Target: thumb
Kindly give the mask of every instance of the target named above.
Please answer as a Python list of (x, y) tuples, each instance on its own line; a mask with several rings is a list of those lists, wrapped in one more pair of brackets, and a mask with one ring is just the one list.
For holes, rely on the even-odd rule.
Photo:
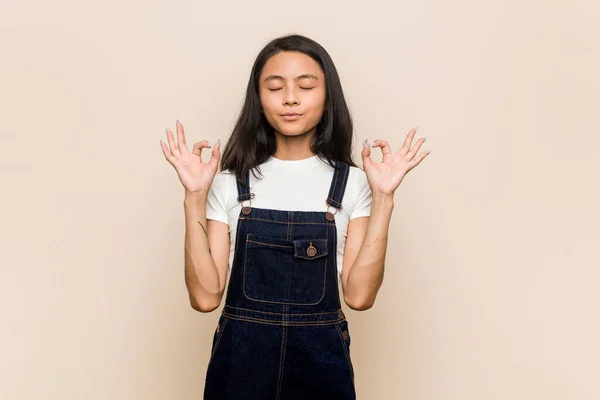
[(218, 163), (220, 159), (221, 154), (220, 152), (221, 144), (221, 140), (219, 139), (215, 144), (212, 151), (210, 161), (207, 163), (216, 168), (218, 167)]
[(370, 152), (370, 147), (368, 143), (368, 139), (367, 138), (363, 144), (363, 148), (361, 154), (362, 159), (363, 163), (363, 167), (365, 170), (370, 167), (373, 163), (373, 161), (370, 155), (371, 151)]

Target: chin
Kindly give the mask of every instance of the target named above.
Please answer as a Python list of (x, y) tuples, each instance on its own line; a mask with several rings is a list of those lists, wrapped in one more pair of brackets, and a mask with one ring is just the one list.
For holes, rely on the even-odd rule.
[(275, 130), (285, 136), (297, 136), (305, 134), (309, 132), (314, 129), (315, 129), (316, 125), (315, 127), (310, 127), (302, 126), (300, 127), (286, 126), (281, 127), (276, 127)]
[(283, 129), (279, 130), (280, 129), (276, 130), (281, 134), (285, 136), (298, 136), (303, 134), (307, 131), (303, 130), (297, 130)]

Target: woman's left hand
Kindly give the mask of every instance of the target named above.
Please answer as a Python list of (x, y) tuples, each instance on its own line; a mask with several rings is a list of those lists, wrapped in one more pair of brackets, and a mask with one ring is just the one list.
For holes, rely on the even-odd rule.
[(417, 157), (416, 154), (425, 140), (425, 138), (419, 138), (411, 149), (413, 139), (417, 129), (411, 129), (407, 135), (401, 148), (398, 152), (393, 153), (387, 141), (381, 140), (375, 140), (372, 147), (380, 147), (383, 154), (383, 158), (381, 163), (376, 163), (371, 159), (370, 152), (370, 144), (365, 141), (361, 154), (363, 161), (363, 166), (370, 186), (373, 192), (377, 191), (383, 194), (393, 194), (402, 181), (405, 175), (422, 161), (431, 151), (421, 152)]

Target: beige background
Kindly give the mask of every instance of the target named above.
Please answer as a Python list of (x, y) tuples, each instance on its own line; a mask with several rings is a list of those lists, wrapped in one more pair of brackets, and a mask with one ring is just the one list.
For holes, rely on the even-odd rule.
[(405, 178), (396, 195), (384, 284), (374, 307), (365, 313), (348, 310), (359, 399), (464, 400), (595, 400), (600, 398), (599, 181), (600, 5), (594, 1), (374, 1), (354, 5), (346, 1), (281, 2), (127, 1), (3, 2), (0, 8), (1, 217), (0, 334), (0, 399), (180, 400), (201, 398), (211, 339), (219, 313), (199, 314), (189, 306), (183, 276), (183, 190), (174, 170), (164, 159), (158, 142), (180, 117), (191, 141), (228, 139), (256, 53), (273, 37), (296, 31), (316, 39), (330, 52), (338, 68), (356, 123), (355, 156), (363, 139), (384, 138), (397, 150), (409, 128), (418, 125), (432, 154)]

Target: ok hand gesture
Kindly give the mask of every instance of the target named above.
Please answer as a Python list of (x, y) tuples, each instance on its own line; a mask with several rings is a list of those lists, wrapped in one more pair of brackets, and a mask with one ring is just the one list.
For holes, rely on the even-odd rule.
[[(183, 125), (178, 119), (176, 123), (177, 135), (177, 145), (175, 142), (172, 132), (167, 128), (166, 133), (169, 145), (160, 140), (163, 153), (166, 159), (175, 169), (181, 182), (186, 190), (190, 192), (208, 191), (218, 170), (218, 164), (220, 157), (220, 139), (214, 147), (206, 140), (195, 143), (191, 152), (188, 150), (184, 133)], [(201, 152), (203, 148), (212, 148), (213, 148), (211, 157), (208, 163), (203, 163), (201, 157)]]
[(402, 181), (405, 175), (422, 161), (431, 151), (422, 152), (417, 156), (416, 154), (425, 140), (425, 138), (420, 138), (411, 149), (412, 141), (417, 129), (411, 129), (407, 135), (401, 148), (398, 152), (393, 153), (387, 141), (379, 140), (374, 141), (373, 147), (380, 147), (383, 154), (383, 158), (381, 163), (375, 163), (371, 158), (369, 144), (365, 141), (361, 155), (363, 160), (363, 164), (367, 179), (372, 190), (385, 194), (393, 194)]

